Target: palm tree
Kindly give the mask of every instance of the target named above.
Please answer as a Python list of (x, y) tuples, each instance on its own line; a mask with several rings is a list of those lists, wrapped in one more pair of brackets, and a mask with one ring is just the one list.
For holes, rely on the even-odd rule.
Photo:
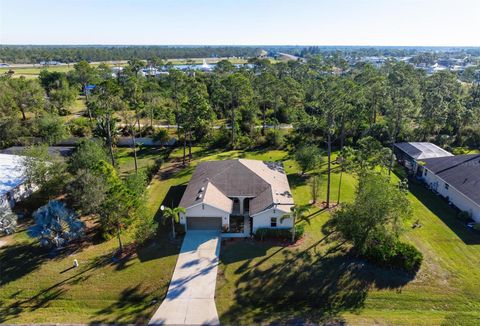
[(179, 223), (179, 214), (181, 213), (185, 214), (186, 213), (186, 209), (182, 207), (171, 208), (167, 207), (163, 207), (163, 205), (162, 204), (163, 210), (162, 208), (163, 214), (163, 224), (165, 224), (166, 220), (170, 218), (172, 222), (172, 238), (175, 239), (175, 223)]
[(294, 206), (292, 207), (291, 208), (291, 213), (283, 215), (280, 221), (282, 221), (287, 218), (291, 218), (293, 219), (292, 230), (292, 238), (291, 242), (294, 243), (295, 239), (295, 229), (296, 221), (305, 221), (308, 223), (310, 222), (305, 214), (309, 211), (307, 206)]

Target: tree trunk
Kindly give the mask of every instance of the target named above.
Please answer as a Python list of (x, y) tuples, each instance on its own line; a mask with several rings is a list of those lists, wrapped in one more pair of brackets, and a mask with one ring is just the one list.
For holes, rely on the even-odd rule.
[(345, 138), (345, 124), (344, 117), (342, 114), (341, 124), (340, 129), (341, 127), (340, 136), (340, 150), (342, 150), (344, 146)]
[(392, 135), (391, 154), (389, 168), (388, 173), (389, 177), (393, 168), (394, 160), (394, 147), (396, 140), (398, 136), (398, 131), (400, 124), (400, 120), (401, 116), (400, 107), (397, 108), (397, 113), (396, 120), (393, 133)]
[(232, 105), (231, 112), (231, 135), (232, 149), (236, 148), (235, 147), (235, 114), (235, 110), (233, 106)]
[(172, 238), (174, 239), (176, 238), (175, 229), (175, 220), (173, 216), (172, 217)]
[(84, 84), (84, 89), (85, 99), (86, 103), (87, 111), (89, 118), (90, 123), (92, 123), (92, 114), (90, 109), (88, 105), (88, 94), (86, 86), (88, 85)]
[(138, 114), (137, 110), (135, 110), (136, 112), (135, 111), (137, 125), (138, 127), (138, 131), (141, 132), (141, 126), (139, 116), (139, 112)]
[(263, 122), (262, 131), (262, 135), (265, 135), (266, 129), (266, 106), (264, 103), (263, 105), (262, 118)]
[(110, 126), (110, 116), (108, 113), (106, 117), (107, 131), (107, 141), (109, 149), (112, 165), (113, 166), (115, 166), (115, 162), (113, 150), (112, 138)]
[(327, 134), (327, 144), (328, 158), (327, 177), (327, 188), (326, 207), (329, 208), (330, 206), (330, 198), (331, 178), (331, 136), (330, 129)]
[(137, 175), (138, 171), (137, 154), (136, 145), (135, 134), (132, 127), (132, 130), (131, 135), (133, 148), (134, 158), (135, 172)]
[(192, 158), (192, 132), (193, 131), (189, 130), (189, 139), (188, 148), (189, 154), (188, 152), (189, 162), (190, 162)]
[(26, 121), (26, 114), (24, 109), (23, 108), (19, 109), (21, 110), (22, 116), (22, 120), (25, 121)]
[(295, 217), (293, 213), (292, 216), (293, 221), (292, 232), (292, 238), (291, 242), (294, 243), (295, 239)]
[(153, 106), (152, 106), (150, 114), (150, 126), (153, 131), (153, 117), (154, 113)]
[(186, 128), (184, 128), (183, 150), (183, 166), (187, 165), (186, 164)]
[(119, 244), (119, 252), (122, 253), (123, 253), (123, 249), (124, 249), (122, 240), (121, 239), (121, 232), (119, 224), (117, 222), (117, 236)]

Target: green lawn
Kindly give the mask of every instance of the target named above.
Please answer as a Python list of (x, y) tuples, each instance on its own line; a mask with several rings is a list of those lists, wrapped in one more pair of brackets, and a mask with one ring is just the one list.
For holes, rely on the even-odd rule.
[[(116, 238), (106, 241), (98, 237), (93, 230), (87, 237), (88, 241), (76, 251), (67, 255), (51, 256), (44, 250), (38, 247), (35, 242), (27, 237), (24, 229), (12, 236), (1, 238), (8, 243), (0, 249), (0, 323), (145, 323), (160, 304), (166, 292), (176, 261), (181, 242), (172, 242), (168, 240), (167, 232), (161, 227), (155, 241), (143, 248), (137, 249), (130, 246), (131, 256), (119, 262), (112, 262), (112, 253), (119, 247)], [(145, 166), (158, 157), (163, 155), (163, 151), (148, 149), (139, 152), (139, 167)], [(133, 170), (128, 149), (120, 149), (119, 154), (119, 168), (125, 173)], [(162, 201), (155, 193), (150, 193), (149, 202)], [(127, 247), (132, 243), (131, 235), (127, 233), (123, 236)], [(80, 268), (70, 269), (75, 258), (80, 262)]]
[[(328, 213), (315, 207), (310, 209), (310, 224), (306, 224), (306, 234), (300, 243), (291, 247), (268, 242), (228, 241), (222, 245), (221, 261), (217, 283), (216, 303), (222, 324), (302, 323), (343, 322), (354, 324), (379, 324), (436, 325), (441, 324), (476, 325), (480, 317), (480, 237), (470, 232), (455, 219), (455, 212), (443, 201), (419, 185), (412, 184), (410, 196), (414, 209), (413, 221), (419, 219), (423, 227), (408, 230), (404, 237), (418, 247), (425, 256), (424, 264), (415, 277), (396, 271), (377, 268), (350, 255), (348, 248), (338, 248), (335, 242), (323, 235), (322, 228), (329, 217)], [(2, 269), (0, 289), (0, 322), (74, 322), (85, 323), (94, 321), (140, 323), (146, 321), (164, 296), (175, 262), (179, 243), (169, 243), (162, 234), (152, 246), (141, 250), (123, 264), (114, 264), (107, 259), (117, 244), (115, 239), (90, 245), (68, 257), (47, 258), (20, 232), (15, 235), (8, 247), (0, 249)], [(249, 158), (283, 162), (297, 203), (306, 205), (311, 198), (306, 178), (299, 175), (299, 168), (286, 151), (239, 151), (217, 152), (194, 147), (192, 164), (185, 168), (181, 167), (182, 149), (175, 149), (149, 186), (148, 207), (154, 215), (161, 204), (169, 205), (177, 203), (196, 165), (199, 161), (233, 158)], [(356, 179), (344, 173), (342, 187), (342, 200), (353, 200)], [(133, 160), (130, 149), (120, 149), (118, 159), (123, 174), (133, 171)], [(149, 165), (160, 154), (146, 151), (139, 154), (140, 166)], [(335, 165), (332, 180), (333, 202), (337, 198), (339, 175)], [(72, 264), (74, 257), (80, 261), (80, 268), (61, 273)], [(326, 182), (323, 176), (322, 199), (325, 195)], [(160, 300), (152, 305), (154, 299)]]
[[(357, 324), (377, 324), (436, 325), (440, 324), (477, 325), (480, 319), (480, 236), (471, 233), (455, 219), (455, 212), (443, 201), (419, 185), (412, 184), (410, 198), (414, 208), (414, 220), (419, 219), (423, 227), (408, 230), (404, 237), (418, 247), (425, 256), (424, 265), (415, 277), (397, 271), (381, 269), (358, 260), (349, 253), (348, 248), (339, 249), (322, 232), (322, 227), (328, 219), (328, 212), (315, 213), (306, 227), (306, 238), (296, 247), (284, 247), (268, 243), (241, 241), (230, 243), (222, 247), (220, 273), (217, 283), (216, 304), (223, 324), (239, 324), (290, 322), (309, 322), (318, 323), (330, 321)], [(280, 154), (275, 157), (284, 160), (296, 203), (305, 204), (309, 198), (308, 188), (298, 174), (298, 167), (286, 156)], [(354, 178), (343, 175), (342, 200), (352, 200), (354, 193)], [(334, 173), (332, 180), (333, 186), (332, 193), (336, 194), (339, 175)], [(314, 214), (318, 209), (311, 209)]]

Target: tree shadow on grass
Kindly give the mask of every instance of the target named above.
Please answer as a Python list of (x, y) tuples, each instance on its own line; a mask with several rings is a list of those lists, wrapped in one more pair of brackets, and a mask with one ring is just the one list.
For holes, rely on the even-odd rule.
[(413, 279), (413, 275), (408, 275), (401, 272), (380, 269), (356, 258), (350, 252), (336, 249), (327, 251), (323, 256), (312, 253), (309, 249), (300, 252), (286, 251), (275, 252), (274, 255), (283, 254), (283, 259), (279, 262), (272, 265), (265, 264), (259, 268), (264, 263), (253, 265), (250, 269), (241, 269), (242, 275), (236, 282), (235, 304), (220, 317), (224, 324), (236, 324), (252, 320), (256, 323), (277, 323), (286, 324), (323, 323), (332, 322), (338, 324), (344, 323), (341, 317), (343, 312), (357, 312), (363, 308), (370, 288), (392, 289), (399, 289)]
[(480, 237), (476, 234), (472, 232), (460, 221), (456, 217), (458, 211), (448, 205), (448, 203), (440, 197), (435, 195), (423, 186), (412, 181), (409, 185), (409, 190), (416, 198), (434, 214), (440, 218), (466, 245), (476, 245), (480, 244)]
[(141, 262), (144, 262), (169, 256), (175, 256), (179, 253), (181, 246), (182, 241), (179, 238), (178, 241), (169, 241), (168, 238), (171, 235), (166, 231), (164, 226), (161, 226), (157, 234), (156, 240), (150, 243), (145, 246), (139, 247), (138, 246), (136, 250), (137, 256)]
[(51, 301), (56, 300), (66, 293), (69, 286), (76, 285), (89, 279), (91, 275), (89, 272), (104, 265), (103, 261), (97, 260), (88, 265), (83, 269), (59, 282), (56, 283), (47, 288), (43, 289), (31, 297), (15, 301), (8, 305), (3, 303), (0, 308), (0, 323), (2, 323), (17, 317), (21, 314), (31, 312), (41, 308), (45, 308), (49, 306)]
[(297, 173), (292, 173), (287, 175), (288, 180), (291, 187), (294, 188), (299, 186), (306, 185), (308, 180), (308, 175), (301, 175)]
[[(108, 324), (129, 323), (134, 322), (137, 324), (147, 324), (151, 314), (152, 300), (148, 300), (149, 295), (144, 293), (140, 283), (135, 286), (132, 286), (127, 288), (122, 291), (119, 298), (109, 306), (96, 312), (96, 315), (100, 317), (99, 319), (92, 322), (91, 324)], [(109, 317), (112, 313), (116, 317)]]
[(8, 283), (19, 279), (37, 269), (44, 261), (48, 259), (48, 256), (44, 249), (26, 242), (22, 242), (2, 247), (0, 251), (0, 287)]
[[(181, 185), (171, 186), (168, 191), (163, 201), (162, 200), (162, 205), (166, 206), (167, 207), (177, 207), (180, 203), (182, 197), (187, 187), (186, 183)], [(156, 212), (158, 213), (156, 214), (160, 213), (162, 212)]]

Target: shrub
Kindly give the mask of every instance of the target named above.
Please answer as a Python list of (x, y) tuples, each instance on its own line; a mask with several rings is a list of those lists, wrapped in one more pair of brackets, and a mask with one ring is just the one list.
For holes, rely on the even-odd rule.
[(157, 141), (162, 143), (162, 145), (168, 141), (169, 139), (169, 137), (168, 130), (164, 128), (161, 128), (154, 134), (153, 139), (155, 141)]
[(154, 163), (147, 166), (145, 171), (148, 183), (149, 183), (158, 172), (160, 168), (163, 163), (163, 159), (161, 158), (157, 158)]
[(39, 208), (33, 215), (35, 222), (33, 226), (29, 227), (27, 233), (30, 237), (39, 239), (41, 246), (48, 247), (60, 247), (72, 240), (80, 237), (84, 235), (85, 224), (79, 220), (75, 212), (67, 208), (65, 204), (56, 200), (48, 201), (48, 204)]
[(236, 141), (236, 148), (241, 149), (246, 149), (254, 147), (255, 143), (255, 139), (247, 135), (238, 135)]
[(277, 149), (282, 148), (284, 145), (284, 138), (283, 134), (280, 130), (272, 129), (271, 129), (266, 132), (265, 139), (266, 145), (269, 147)]
[[(287, 228), (276, 229), (272, 228), (260, 228), (255, 232), (254, 237), (258, 240), (270, 239), (285, 240), (291, 240), (291, 229)], [(304, 224), (299, 224), (301, 225), (296, 225), (295, 230), (295, 240), (296, 240), (302, 237), (304, 233)]]
[(471, 216), (469, 212), (465, 211), (462, 211), (457, 214), (457, 219), (458, 219), (463, 222), (468, 222), (471, 218)]
[(476, 223), (473, 225), (473, 229), (477, 231), (480, 231), (480, 223)]
[(362, 256), (372, 262), (381, 266), (403, 269), (408, 272), (417, 272), (423, 260), (423, 255), (417, 248), (410, 244), (402, 242), (393, 238), (386, 238), (384, 239), (377, 239), (370, 242), (366, 249), (362, 252)]
[(317, 168), (321, 162), (322, 158), (321, 157), (321, 153), (317, 146), (313, 145), (306, 145), (308, 146), (303, 146), (296, 150), (295, 155), (295, 159), (301, 168), (302, 174), (310, 170)]
[(91, 137), (92, 133), (92, 125), (88, 119), (83, 117), (78, 117), (80, 118), (74, 119), (72, 120), (69, 125), (69, 129), (71, 134), (76, 137)]
[(397, 262), (397, 266), (409, 272), (416, 272), (420, 267), (423, 260), (423, 255), (417, 248), (410, 244), (398, 241), (396, 244), (396, 254), (394, 258)]
[(283, 229), (263, 228), (259, 228), (255, 233), (255, 238), (259, 240), (268, 239), (276, 239), (287, 240), (291, 238), (291, 230), (289, 229)]
[(52, 145), (65, 138), (69, 135), (65, 127), (64, 123), (62, 119), (56, 116), (52, 115), (45, 115), (36, 120), (38, 132), (37, 131), (38, 136), (42, 138), (46, 142), (51, 145)]
[(212, 137), (210, 145), (211, 148), (225, 148), (229, 145), (231, 138), (230, 132), (226, 127), (222, 125), (218, 131), (212, 134)]
[(139, 218), (135, 230), (135, 238), (136, 242), (140, 245), (144, 244), (155, 236), (157, 228), (158, 228), (158, 223), (155, 222), (153, 218), (145, 216), (142, 216), (142, 218)]
[(295, 240), (297, 240), (303, 237), (305, 228), (304, 224), (298, 224), (300, 225), (296, 225), (295, 230)]

